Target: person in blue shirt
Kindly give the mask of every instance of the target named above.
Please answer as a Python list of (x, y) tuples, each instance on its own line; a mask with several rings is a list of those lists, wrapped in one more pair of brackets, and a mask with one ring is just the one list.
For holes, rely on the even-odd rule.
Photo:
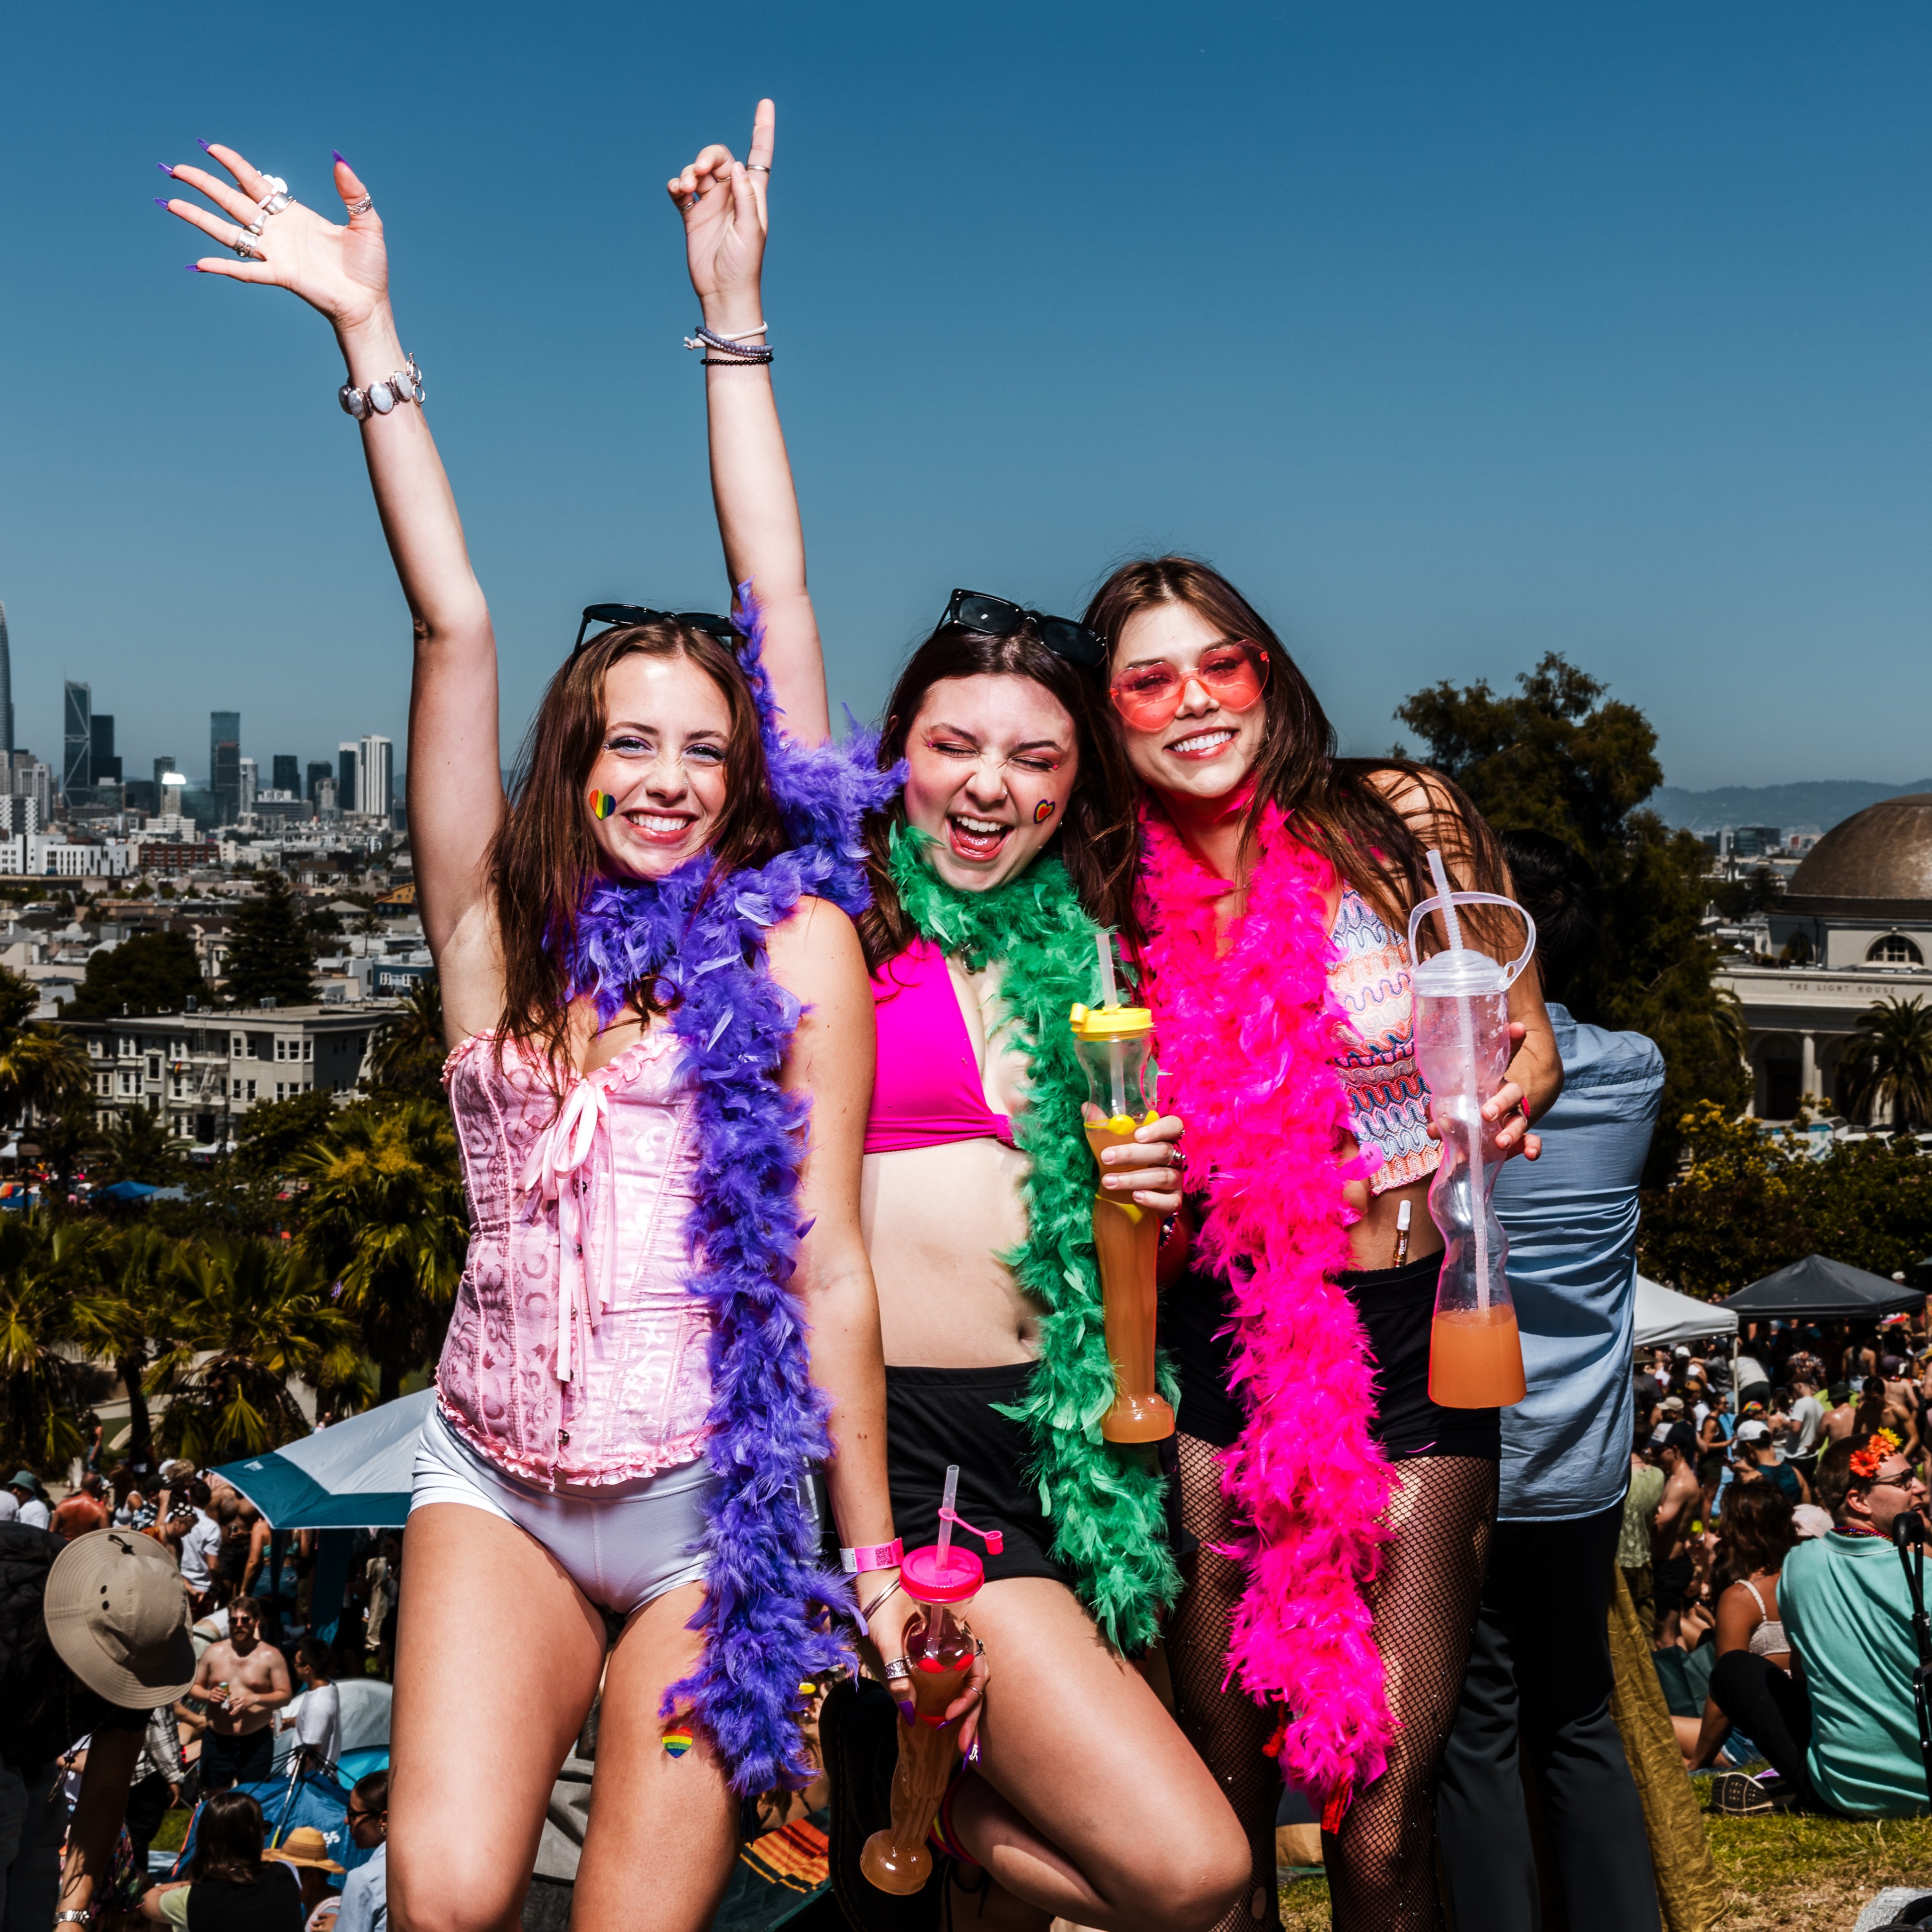
[(334, 1932), (386, 1932), (386, 1841), (389, 1773), (386, 1768), (366, 1774), (352, 1786), (346, 1812), (350, 1838), (356, 1845), (374, 1854), (364, 1863), (348, 1873)]
[[(1817, 1492), (1834, 1518), (1832, 1532), (1801, 1544), (1786, 1559), (1778, 1585), (1778, 1610), (1796, 1666), (1789, 1674), (1743, 1651), (1718, 1659), (1708, 1693), (1721, 1712), (1756, 1741), (1777, 1777), (1756, 1780), (1758, 1798), (1798, 1808), (1859, 1816), (1918, 1816), (1928, 1809), (1928, 1770), (1918, 1743), (1912, 1685), (1918, 1664), (1905, 1566), (1890, 1541), (1893, 1523), (1902, 1511), (1927, 1508), (1927, 1491), (1894, 1432), (1884, 1430), (1835, 1443), (1819, 1461)], [(1713, 1798), (1730, 1810), (1755, 1810), (1744, 1774), (1734, 1773)]]
[(1639, 1185), (1657, 1115), (1664, 1071), (1660, 1050), (1646, 1036), (1577, 1022), (1556, 997), (1592, 936), (1588, 882), (1582, 860), (1546, 835), (1502, 834), (1517, 897), (1538, 922), (1538, 959), (1564, 1073), (1561, 1097), (1538, 1124), (1544, 1150), (1534, 1167), (1518, 1162), (1498, 1176), (1494, 1198), (1508, 1241), (1508, 1275), (1522, 1338), (1528, 1395), (1503, 1413), (1498, 1514), (1474, 1648), (1439, 1779), (1435, 1816), (1454, 1922), (1494, 1932), (1538, 1932), (1542, 1896), (1518, 1759), (1525, 1756), (1538, 1787), (1554, 1874), (1572, 1932), (1654, 1932), (1660, 1922), (1641, 1804), (1609, 1706), (1613, 1680), (1606, 1623), (1634, 1427), (1632, 1378)]

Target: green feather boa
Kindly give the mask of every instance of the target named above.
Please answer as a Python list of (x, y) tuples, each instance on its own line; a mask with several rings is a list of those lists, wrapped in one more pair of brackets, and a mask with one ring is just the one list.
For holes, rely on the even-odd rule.
[(892, 832), (890, 868), (905, 911), (928, 940), (975, 972), (995, 962), (1002, 967), (999, 995), (1010, 1021), (1012, 1042), (1030, 1060), (1029, 1105), (1015, 1118), (1016, 1141), (1031, 1164), (1025, 1192), (1029, 1234), (1021, 1247), (998, 1257), (1044, 1312), (1037, 1364), (1025, 1401), (1009, 1412), (1029, 1426), (1036, 1454), (1030, 1476), (1040, 1484), (1055, 1531), (1052, 1554), (1074, 1574), (1079, 1595), (1111, 1642), (1129, 1653), (1144, 1649), (1157, 1634), (1157, 1616), (1178, 1594), (1181, 1580), (1167, 1542), (1164, 1480), (1145, 1456), (1107, 1444), (1099, 1425), (1115, 1396), (1092, 1234), (1095, 1170), (1082, 1125), (1087, 1087), (1067, 1017), (1072, 1004), (1098, 999), (1096, 932), (1058, 859), (1043, 856), (1019, 877), (983, 892), (958, 892), (934, 876), (920, 854), (929, 838), (908, 827)]

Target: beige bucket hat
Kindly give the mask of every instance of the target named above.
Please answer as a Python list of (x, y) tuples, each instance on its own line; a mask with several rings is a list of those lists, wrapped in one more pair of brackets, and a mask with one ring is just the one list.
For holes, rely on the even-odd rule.
[(56, 1652), (85, 1685), (116, 1706), (130, 1709), (152, 1708), (182, 1697), (193, 1682), (196, 1666), (188, 1599), (176, 1562), (157, 1541), (136, 1531), (107, 1527), (76, 1538), (57, 1558), (49, 1571), (44, 1606), (47, 1628)]

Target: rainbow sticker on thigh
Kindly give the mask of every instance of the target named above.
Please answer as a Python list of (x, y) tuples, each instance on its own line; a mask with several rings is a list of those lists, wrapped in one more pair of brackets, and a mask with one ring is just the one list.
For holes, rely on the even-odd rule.
[(590, 807), (594, 818), (600, 821), (609, 818), (616, 808), (614, 795), (592, 788), (590, 797)]
[(691, 1749), (694, 1742), (694, 1734), (687, 1725), (680, 1723), (670, 1726), (662, 1735), (664, 1750), (675, 1759), (682, 1757)]

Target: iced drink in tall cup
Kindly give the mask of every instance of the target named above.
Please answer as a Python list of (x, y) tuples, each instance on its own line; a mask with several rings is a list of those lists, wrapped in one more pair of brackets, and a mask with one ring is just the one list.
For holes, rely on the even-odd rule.
[[(1534, 924), (1515, 902), (1492, 893), (1450, 892), (1438, 852), (1428, 854), (1438, 895), (1416, 908), (1408, 928), (1412, 959), (1420, 922), (1432, 910), (1443, 916), (1450, 946), (1412, 968), (1417, 1059), (1442, 1137), (1442, 1155), (1429, 1193), (1430, 1210), (1446, 1242), (1432, 1327), (1429, 1395), (1445, 1407), (1474, 1408), (1508, 1406), (1522, 1400), (1526, 1390), (1518, 1328), (1506, 1277), (1507, 1239), (1492, 1204), (1492, 1185), (1501, 1159), (1494, 1146), (1496, 1124), (1484, 1121), (1480, 1109), (1503, 1084), (1510, 1056), (1508, 990), (1534, 950)], [(1472, 902), (1506, 906), (1523, 920), (1528, 934), (1522, 954), (1507, 967), (1465, 944), (1455, 908)]]
[[(901, 1588), (924, 1608), (904, 1633), (915, 1714), (910, 1720), (902, 1712), (889, 1826), (869, 1837), (860, 1853), (861, 1874), (882, 1892), (904, 1895), (920, 1892), (931, 1873), (932, 1861), (926, 1840), (952, 1774), (958, 1750), (957, 1728), (945, 1723), (944, 1713), (959, 1694), (973, 1664), (977, 1647), (964, 1612), (984, 1582), (983, 1564), (975, 1553), (951, 1545), (954, 1526), (971, 1528), (956, 1514), (958, 1466), (947, 1469), (938, 1543), (906, 1552), (901, 1568)], [(1003, 1547), (1000, 1532), (976, 1531), (994, 1555)]]
[[(1096, 1189), (1093, 1209), (1094, 1235), (1102, 1294), (1106, 1340), (1115, 1375), (1116, 1399), (1100, 1424), (1104, 1439), (1120, 1443), (1157, 1442), (1174, 1433), (1174, 1412), (1158, 1390), (1155, 1378), (1156, 1262), (1160, 1238), (1160, 1216), (1151, 1210)], [(1086, 1136), (1097, 1164), (1105, 1148), (1131, 1142), (1137, 1128), (1158, 1119), (1149, 1054), (1153, 1022), (1150, 1010), (1109, 1002), (1098, 1009), (1075, 1004), (1070, 1016), (1078, 1056), (1088, 1077), (1090, 1098), (1084, 1111)]]

